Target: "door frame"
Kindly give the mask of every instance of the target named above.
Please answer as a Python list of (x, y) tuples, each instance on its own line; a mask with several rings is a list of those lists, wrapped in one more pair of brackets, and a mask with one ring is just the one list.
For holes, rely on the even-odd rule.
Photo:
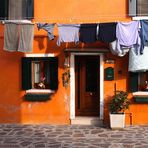
[(102, 119), (103, 119), (104, 109), (104, 87), (101, 86), (104, 86), (104, 73), (103, 60), (104, 58), (103, 53), (85, 53), (71, 52), (70, 57), (70, 119), (75, 119), (76, 115), (75, 117), (75, 57), (76, 55), (81, 56), (99, 56), (100, 58), (100, 97), (99, 95), (100, 99), (100, 114), (99, 118)]

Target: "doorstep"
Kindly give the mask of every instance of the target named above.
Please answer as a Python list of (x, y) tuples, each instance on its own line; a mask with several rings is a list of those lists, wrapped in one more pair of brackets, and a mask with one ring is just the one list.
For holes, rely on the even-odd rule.
[(103, 120), (98, 117), (88, 117), (78, 116), (76, 117), (74, 118), (76, 119), (71, 119), (71, 124), (74, 125), (92, 125), (103, 126)]

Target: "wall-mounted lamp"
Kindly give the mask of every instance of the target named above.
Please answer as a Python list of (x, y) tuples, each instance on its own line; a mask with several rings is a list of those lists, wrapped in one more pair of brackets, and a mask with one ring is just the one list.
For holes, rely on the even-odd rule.
[(106, 59), (105, 62), (107, 64), (114, 64), (115, 62), (115, 60), (113, 59)]
[(68, 53), (65, 54), (64, 63), (64, 68), (69, 68), (70, 66), (70, 57)]

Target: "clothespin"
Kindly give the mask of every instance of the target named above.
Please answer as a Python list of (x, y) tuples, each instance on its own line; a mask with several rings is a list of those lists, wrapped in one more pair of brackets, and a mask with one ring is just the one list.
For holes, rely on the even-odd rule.
[(72, 18), (70, 18), (69, 22), (70, 20), (70, 24), (72, 22)]

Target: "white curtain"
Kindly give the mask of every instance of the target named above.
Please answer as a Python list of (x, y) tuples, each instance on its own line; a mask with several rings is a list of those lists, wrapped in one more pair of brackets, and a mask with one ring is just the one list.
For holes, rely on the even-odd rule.
[(144, 53), (141, 55), (136, 55), (135, 51), (133, 50), (135, 49), (131, 49), (129, 52), (129, 65), (128, 70), (131, 72), (143, 72), (148, 70), (148, 47), (145, 47), (144, 49)]

